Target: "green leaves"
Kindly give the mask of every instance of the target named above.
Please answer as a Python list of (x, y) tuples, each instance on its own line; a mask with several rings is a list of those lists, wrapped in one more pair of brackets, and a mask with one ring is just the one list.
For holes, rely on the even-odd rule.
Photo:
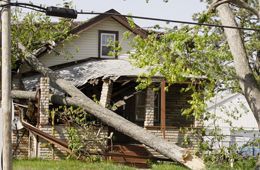
[(77, 128), (72, 127), (68, 127), (67, 129), (68, 137), (68, 141), (69, 141), (68, 145), (70, 149), (71, 149), (73, 153), (77, 154), (81, 154), (80, 153), (83, 147), (83, 145), (81, 137)]
[(167, 80), (171, 84), (175, 82), (180, 82), (187, 81), (187, 77), (191, 75), (195, 77), (201, 76), (205, 76), (209, 78), (217, 79), (216, 73), (220, 73), (221, 71), (230, 72), (233, 68), (230, 67), (224, 68), (225, 67), (222, 63), (233, 60), (227, 48), (227, 45), (221, 41), (223, 37), (213, 29), (209, 30), (208, 28), (197, 28), (193, 29), (188, 27), (184, 27), (174, 31), (170, 31), (164, 34), (151, 34), (145, 40), (140, 37), (136, 37), (134, 41), (134, 48), (136, 49), (135, 53), (131, 55), (132, 63), (141, 68), (149, 68), (150, 72), (149, 77), (159, 74), (163, 75)]
[[(134, 23), (133, 18), (129, 17), (127, 17), (128, 22), (131, 28), (134, 29), (136, 28), (135, 21)], [(127, 14), (130, 15), (132, 14)]]
[(72, 23), (70, 20), (62, 19), (57, 22), (52, 22), (50, 17), (49, 17), (44, 14), (37, 12), (30, 12), (24, 13), (16, 7), (12, 13), (11, 34), (12, 32), (12, 60), (14, 68), (17, 60), (21, 60), (23, 58), (23, 54), (19, 51), (17, 47), (17, 43), (20, 42), (31, 52), (47, 44), (51, 44), (54, 42), (59, 42), (64, 41), (75, 36), (69, 34), (69, 30), (71, 29)]
[[(235, 73), (233, 59), (222, 28), (208, 27), (198, 25), (196, 26), (183, 26), (165, 31), (164, 33), (158, 33), (150, 32), (150, 34), (145, 40), (137, 36), (134, 40), (133, 46), (136, 52), (131, 54), (132, 63), (137, 66), (148, 70), (148, 73), (142, 74), (138, 80), (140, 84), (138, 88), (144, 88), (152, 83), (151, 78), (157, 75), (162, 75), (170, 85), (174, 83), (190, 83), (188, 87), (182, 91), (191, 91), (190, 108), (183, 110), (182, 113), (188, 117), (193, 116), (197, 120), (205, 119), (206, 120), (212, 120), (214, 124), (214, 128), (207, 135), (212, 136), (211, 141), (199, 143), (201, 153), (205, 154), (208, 160), (214, 162), (222, 162), (227, 160), (227, 158), (233, 159), (237, 159), (237, 146), (226, 147), (222, 147), (218, 150), (210, 150), (217, 143), (224, 139), (220, 127), (215, 126), (216, 120), (221, 120), (232, 127), (232, 121), (226, 120), (206, 111), (206, 106), (205, 102), (214, 96), (216, 92), (228, 89), (236, 92), (240, 91), (237, 77)], [(259, 62), (257, 59), (260, 52), (260, 31), (241, 31), (243, 41), (249, 60), (249, 65), (252, 69), (259, 86), (260, 78)], [(233, 6), (232, 8), (236, 16), (236, 21), (239, 27), (260, 28), (259, 20), (252, 14), (246, 10)], [(216, 13), (209, 13), (206, 11), (198, 14), (194, 14), (193, 19), (201, 23), (216, 24), (221, 25)], [(235, 120), (242, 116), (236, 112), (227, 113), (226, 109), (222, 109), (226, 116)], [(259, 2), (254, 0), (246, 2), (252, 7), (259, 8)], [(213, 1), (207, 0), (201, 0), (210, 4)], [(205, 135), (206, 131), (202, 129), (201, 136)], [(157, 25), (153, 28), (157, 29), (161, 27)]]

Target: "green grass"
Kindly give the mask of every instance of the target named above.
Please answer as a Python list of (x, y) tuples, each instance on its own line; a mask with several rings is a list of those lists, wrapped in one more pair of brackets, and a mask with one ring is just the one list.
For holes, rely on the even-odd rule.
[(152, 170), (188, 170), (188, 168), (186, 168), (180, 165), (177, 165), (173, 163), (163, 163), (159, 164), (153, 164), (152, 166)]
[[(88, 162), (84, 162), (76, 160), (44, 160), (33, 159), (29, 160), (14, 160), (14, 170), (135, 170), (136, 168), (125, 166), (118, 164), (113, 164), (110, 162), (104, 162), (106, 161), (92, 163)], [(207, 169), (212, 170), (246, 170), (254, 170), (255, 164), (255, 160), (247, 160), (245, 161), (241, 161), (237, 162), (234, 164), (234, 168), (229, 168), (231, 167), (227, 164), (213, 164), (209, 165)], [(183, 167), (180, 165), (172, 163), (160, 163), (156, 164), (152, 164), (152, 170), (187, 170), (187, 168)]]
[(15, 160), (14, 163), (14, 170), (134, 170), (135, 168), (128, 167), (126, 166), (113, 164), (108, 162), (99, 162), (95, 163), (83, 162), (75, 160), (59, 160), (55, 161), (51, 160)]
[(235, 162), (233, 167), (232, 169), (228, 163), (216, 164), (212, 164), (208, 165), (208, 168), (206, 169), (213, 170), (255, 170), (256, 163), (256, 159), (249, 159), (245, 160), (242, 160)]
[[(14, 170), (135, 170), (136, 168), (125, 166), (118, 164), (113, 164), (110, 162), (98, 162), (94, 163), (84, 162), (76, 160), (56, 160), (58, 161), (51, 160), (47, 160), (31, 159), (29, 160), (14, 160)], [(153, 164), (152, 166), (152, 170), (187, 170), (187, 168), (182, 167), (182, 166), (171, 163), (167, 163), (163, 164), (161, 163), (159, 164)]]

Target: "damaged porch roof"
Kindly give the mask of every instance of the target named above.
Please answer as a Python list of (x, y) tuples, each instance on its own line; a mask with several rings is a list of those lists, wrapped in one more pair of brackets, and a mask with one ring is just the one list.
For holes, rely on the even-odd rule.
[[(132, 65), (129, 60), (128, 55), (123, 56), (119, 56), (118, 59), (110, 59), (90, 58), (89, 60), (76, 63), (75, 62), (68, 64), (65, 66), (55, 66), (54, 71), (58, 73), (61, 78), (71, 82), (74, 86), (79, 87), (83, 86), (87, 83), (94, 83), (100, 79), (109, 79), (113, 81), (117, 81), (121, 77), (125, 77), (128, 79), (132, 78), (136, 78), (143, 73), (149, 73), (148, 69), (138, 68)], [(35, 90), (38, 84), (40, 76), (42, 75), (38, 74), (36, 75), (23, 78), (23, 82), (26, 90)], [(185, 77), (188, 79), (208, 79), (204, 76), (200, 76), (186, 75)], [(153, 77), (153, 82), (160, 82), (164, 77), (159, 74)]]
[[(78, 87), (82, 86), (87, 83), (97, 79), (109, 79), (115, 82), (118, 78), (123, 77), (137, 77), (141, 74), (147, 72), (145, 69), (138, 68), (132, 65), (131, 65), (126, 56), (126, 59), (118, 58), (120, 59), (91, 59), (87, 61), (76, 64), (72, 64), (68, 66), (61, 67), (55, 70), (62, 78), (69, 81), (73, 83), (74, 86)], [(23, 81), (24, 85), (27, 90), (31, 90), (35, 89), (36, 86), (39, 81), (40, 75), (35, 75), (33, 76), (24, 78)], [(156, 77), (160, 79), (161, 76)]]

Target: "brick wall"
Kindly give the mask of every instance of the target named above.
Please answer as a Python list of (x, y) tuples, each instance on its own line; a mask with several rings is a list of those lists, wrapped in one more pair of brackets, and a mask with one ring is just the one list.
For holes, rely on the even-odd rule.
[[(38, 156), (39, 158), (48, 159), (57, 159), (64, 158), (69, 155), (66, 152), (59, 148), (51, 144), (43, 139), (39, 138), (38, 149)], [(63, 140), (67, 142), (68, 136), (68, 134), (64, 125), (56, 125), (53, 127), (50, 125), (46, 125), (43, 127), (41, 127), (41, 130), (59, 139)]]
[[(102, 128), (98, 136), (97, 135), (99, 128), (100, 127), (90, 127), (87, 131), (84, 129), (77, 127), (78, 129), (78, 135), (81, 136), (83, 142), (82, 144), (84, 147), (85, 151), (92, 151), (92, 152), (96, 151), (100, 151), (106, 147), (107, 143), (107, 141), (102, 139), (107, 136), (108, 136), (108, 131), (107, 127)], [(42, 139), (39, 139), (39, 143), (38, 147), (40, 148), (39, 151), (39, 156), (37, 157), (44, 159), (63, 159), (67, 157), (68, 153), (57, 147), (49, 143)], [(44, 131), (49, 134), (68, 143), (69, 135), (67, 130), (67, 126), (63, 125), (55, 125), (53, 129), (52, 126), (45, 126), (45, 127)]]
[[(198, 139), (196, 136), (189, 131), (185, 132), (182, 132), (179, 128), (175, 127), (168, 127), (167, 129), (166, 127), (165, 137), (164, 141), (165, 140), (169, 142), (185, 148), (185, 147), (191, 149), (189, 150), (193, 150), (195, 147), (196, 149)], [(160, 127), (147, 127), (147, 130), (160, 138), (163, 138), (163, 135), (160, 129)], [(150, 152), (155, 156), (164, 158), (164, 156), (152, 149), (148, 147), (147, 147)], [(184, 145), (184, 141), (187, 136), (191, 143), (191, 145)]]
[(28, 158), (29, 148), (29, 143), (28, 136), (29, 138), (29, 133), (26, 129), (22, 129), (17, 131), (15, 129), (12, 133), (12, 147), (14, 152), (13, 156), (16, 158), (20, 158), (24, 159)]

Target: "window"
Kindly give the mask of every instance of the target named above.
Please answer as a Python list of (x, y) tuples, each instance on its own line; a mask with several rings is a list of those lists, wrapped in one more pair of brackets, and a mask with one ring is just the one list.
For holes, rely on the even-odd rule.
[(112, 46), (115, 41), (118, 41), (118, 32), (114, 31), (99, 31), (99, 57), (112, 57), (108, 55), (111, 51), (113, 52)]
[(145, 112), (146, 96), (146, 91), (143, 91), (136, 94), (136, 96), (135, 100), (136, 100), (135, 104), (136, 104), (135, 116), (135, 120), (138, 121), (144, 121), (145, 119)]
[(155, 123), (159, 123), (160, 121), (160, 109), (161, 109), (160, 105), (161, 99), (161, 95), (160, 91), (156, 91), (155, 93), (154, 106), (154, 121)]

